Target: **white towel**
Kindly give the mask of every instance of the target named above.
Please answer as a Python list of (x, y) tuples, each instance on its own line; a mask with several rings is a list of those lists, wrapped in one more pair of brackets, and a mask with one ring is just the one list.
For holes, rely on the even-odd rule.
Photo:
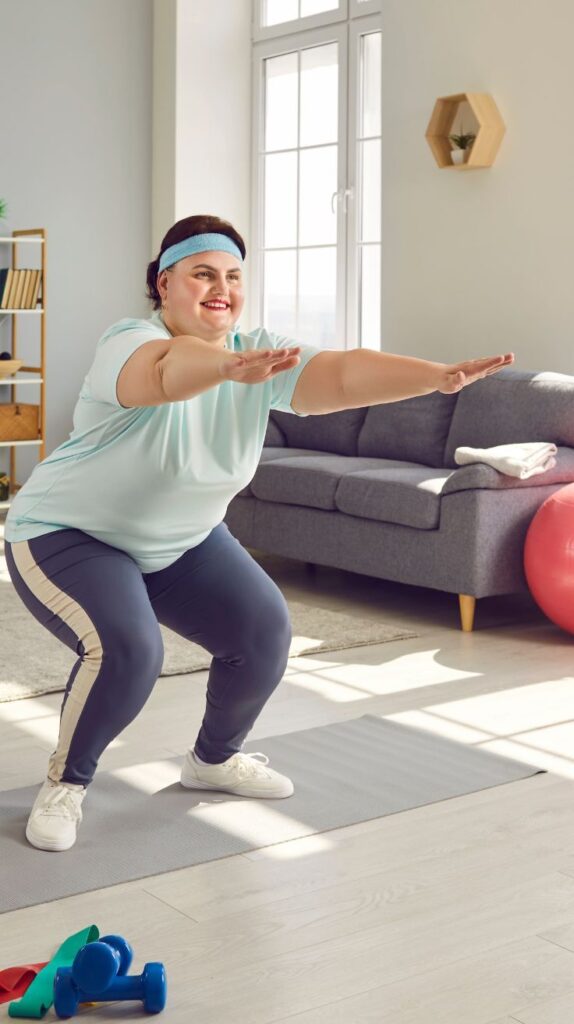
[(455, 462), (459, 465), (479, 462), (489, 464), (501, 473), (523, 479), (527, 479), (534, 475), (543, 473), (555, 466), (557, 447), (552, 443), (533, 442), (502, 445), (484, 449), (467, 447), (457, 447), (454, 456)]

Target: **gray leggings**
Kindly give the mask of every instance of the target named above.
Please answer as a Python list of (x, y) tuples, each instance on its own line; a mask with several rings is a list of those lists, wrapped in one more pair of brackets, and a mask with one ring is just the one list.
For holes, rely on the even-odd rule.
[(220, 523), (201, 544), (191, 549), (165, 569), (143, 574), (129, 554), (99, 541), (77, 529), (59, 530), (31, 540), (5, 544), (7, 566), (15, 589), (33, 617), (79, 656), (70, 674), (62, 706), (58, 744), (49, 761), (49, 779), (87, 786), (93, 778), (100, 756), (113, 739), (136, 717), (148, 698), (162, 667), (164, 651), (159, 623), (205, 648), (213, 656), (208, 677), (206, 710), (194, 748), (202, 760), (218, 764), (238, 752), (258, 716), (285, 673), (292, 634), (287, 605), (279, 588), (229, 531), (226, 523)]

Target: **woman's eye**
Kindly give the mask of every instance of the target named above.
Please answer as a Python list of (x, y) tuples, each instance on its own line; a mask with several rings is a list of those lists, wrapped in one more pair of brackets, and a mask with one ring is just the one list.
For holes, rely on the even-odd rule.
[[(210, 276), (208, 271), (199, 272), (197, 276)], [(239, 283), (239, 278), (237, 277), (233, 277), (229, 279), (235, 284)]]

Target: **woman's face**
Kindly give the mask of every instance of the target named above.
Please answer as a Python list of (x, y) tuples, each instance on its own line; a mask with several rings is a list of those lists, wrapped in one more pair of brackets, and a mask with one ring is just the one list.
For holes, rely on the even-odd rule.
[(237, 257), (223, 251), (206, 251), (187, 257), (158, 275), (157, 284), (164, 306), (162, 313), (164, 321), (173, 335), (192, 335), (223, 347), (227, 333), (232, 330), (243, 308), (244, 294), (242, 263)]

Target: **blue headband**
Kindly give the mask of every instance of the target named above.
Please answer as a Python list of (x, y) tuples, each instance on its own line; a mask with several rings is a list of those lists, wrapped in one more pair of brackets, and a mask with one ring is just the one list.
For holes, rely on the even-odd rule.
[(240, 250), (231, 238), (221, 233), (205, 233), (195, 235), (169, 247), (161, 254), (158, 270), (159, 272), (188, 256), (201, 252), (210, 251), (225, 251), (235, 256), (243, 263), (243, 258)]

